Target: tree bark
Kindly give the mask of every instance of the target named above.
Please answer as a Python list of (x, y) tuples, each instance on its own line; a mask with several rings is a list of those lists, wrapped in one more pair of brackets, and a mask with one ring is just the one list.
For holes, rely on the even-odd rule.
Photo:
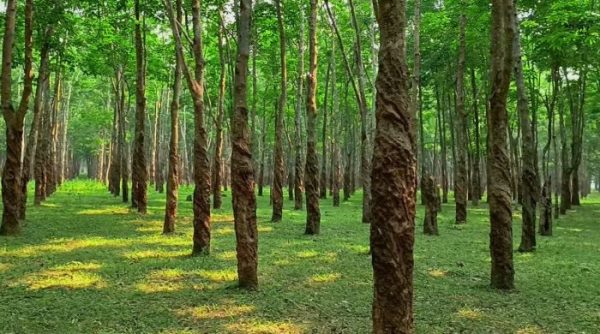
[[(180, 159), (178, 154), (179, 146), (179, 120), (180, 98), (182, 82), (182, 69), (181, 60), (177, 55), (177, 50), (175, 50), (175, 66), (172, 98), (170, 106), (170, 111), (171, 121), (170, 125), (171, 129), (170, 137), (167, 182), (166, 205), (164, 222), (163, 227), (163, 234), (167, 234), (175, 232), (175, 225), (176, 221), (179, 181)], [(182, 22), (182, 0), (176, 0), (176, 18), (177, 22)], [(160, 108), (157, 108), (158, 115)], [(157, 163), (156, 168), (160, 169)]]
[(514, 38), (513, 50), (515, 79), (517, 90), (517, 107), (519, 115), (521, 131), (521, 151), (522, 167), (521, 171), (522, 211), (522, 229), (521, 242), (519, 247), (519, 251), (524, 252), (529, 252), (535, 250), (536, 246), (536, 208), (539, 195), (539, 184), (537, 168), (535, 157), (537, 153), (534, 140), (534, 130), (529, 113), (529, 103), (525, 83), (521, 53), (520, 30), (517, 15), (515, 11), (513, 20)]
[(135, 129), (134, 146), (132, 160), (132, 207), (137, 208), (138, 213), (146, 214), (147, 210), (147, 185), (148, 173), (146, 163), (146, 156), (144, 147), (145, 143), (145, 130), (146, 108), (145, 86), (146, 76), (145, 41), (142, 30), (145, 29), (145, 19), (141, 15), (140, 0), (135, 0), (134, 6), (135, 16), (136, 17), (135, 26), (136, 72), (136, 98)]
[(304, 91), (303, 87), (304, 65), (304, 7), (301, 7), (300, 16), (299, 48), (298, 51), (298, 68), (297, 89), (295, 111), (295, 147), (294, 174), (295, 178), (294, 183), (295, 202), (294, 207), (295, 210), (300, 210), (303, 208), (304, 186), (304, 161), (302, 127), (302, 102)]
[(424, 234), (429, 235), (437, 235), (440, 233), (438, 231), (437, 216), (439, 205), (438, 190), (433, 177), (428, 175), (428, 178), (422, 181), (425, 183), (421, 185), (421, 189), (424, 191), (423, 195), (425, 202), (425, 207), (424, 230)]
[(408, 86), (409, 76), (405, 56), (406, 2), (402, 0), (373, 0), (381, 36), (379, 56), (379, 73), (376, 81), (377, 93), (376, 97), (377, 109), (376, 117), (377, 121), (374, 146), (372, 180), (372, 211), (371, 240), (372, 262), (374, 274), (373, 334), (393, 333), (414, 333), (413, 312), (413, 265), (414, 223), (416, 207), (416, 166), (413, 116), (409, 108), (410, 99)]
[(307, 216), (305, 234), (313, 235), (320, 233), (319, 183), (319, 164), (316, 145), (317, 144), (316, 133), (317, 109), (316, 103), (317, 81), (317, 22), (318, 0), (310, 0), (309, 35), (309, 71), (307, 79), (307, 98), (306, 102), (307, 110), (307, 151), (305, 173), (306, 204), (307, 212)]
[(514, 289), (514, 276), (512, 238), (512, 217), (510, 179), (510, 174), (506, 167), (509, 163), (507, 141), (508, 114), (506, 104), (513, 64), (513, 53), (514, 29), (512, 23), (514, 16), (513, 0), (493, 0), (492, 4), (491, 81), (490, 111), (488, 124), (489, 142), (488, 167), (488, 196), (491, 228), (490, 237), (491, 269), (491, 287), (498, 289)]
[(240, 287), (251, 290), (258, 289), (257, 267), (258, 263), (258, 239), (256, 209), (256, 199), (254, 191), (253, 169), (248, 117), (247, 96), (247, 78), (252, 16), (252, 0), (239, 0), (238, 29), (238, 53), (235, 72), (234, 114), (232, 120), (232, 159), (231, 166), (233, 201), (234, 220), (236, 236), (236, 241), (238, 277)]
[(466, 56), (466, 14), (460, 13), (460, 34), (459, 41), (458, 62), (456, 76), (456, 111), (457, 115), (456, 120), (456, 155), (457, 157), (455, 169), (455, 187), (454, 191), (456, 204), (455, 219), (455, 224), (465, 224), (467, 221), (467, 194), (468, 184), (467, 153), (468, 149), (467, 130), (467, 115), (465, 107), (464, 81)]
[(224, 110), (224, 103), (226, 84), (226, 64), (225, 55), (223, 49), (223, 32), (222, 9), (219, 10), (219, 15), (218, 45), (220, 64), (219, 95), (218, 98), (217, 114), (215, 122), (215, 150), (213, 162), (213, 178), (212, 182), (213, 188), (213, 209), (220, 209), (222, 204), (221, 191), (223, 168), (222, 162), (223, 150), (223, 132)]
[(271, 222), (279, 222), (282, 220), (283, 198), (284, 163), (283, 150), (284, 115), (287, 102), (287, 73), (286, 50), (286, 43), (281, 0), (275, 0), (275, 4), (277, 13), (277, 18), (279, 30), (280, 54), (280, 74), (281, 72), (280, 92), (275, 120), (275, 136), (274, 159), (274, 177), (271, 189), (271, 197), (273, 202)]

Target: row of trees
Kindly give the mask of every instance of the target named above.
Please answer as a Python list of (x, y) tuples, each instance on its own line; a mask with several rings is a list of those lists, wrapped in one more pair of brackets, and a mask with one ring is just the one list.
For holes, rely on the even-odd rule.
[[(282, 221), (286, 184), (295, 209), (307, 209), (306, 235), (320, 233), (319, 201), (331, 196), (335, 206), (362, 187), (363, 223), (370, 223), (375, 283), (374, 326), (381, 332), (408, 332), (412, 326), (412, 252), (417, 183), (431, 218), (439, 209), (437, 185), (441, 186), (440, 202), (447, 203), (453, 189), (457, 224), (466, 224), (468, 199), (477, 205), (487, 191), (491, 221), (492, 286), (507, 290), (514, 286), (512, 259), (512, 203), (517, 200), (523, 208), (521, 252), (535, 250), (536, 214), (540, 202), (540, 233), (552, 235), (552, 217), (564, 213), (588, 193), (599, 162), (593, 149), (598, 125), (595, 102), (600, 85), (597, 60), (598, 7), (594, 1), (567, 0), (550, 3), (523, 2), (517, 10), (511, 0), (493, 0), (491, 16), (487, 3), (416, 0), (412, 2), (380, 0), (372, 3), (347, 1), (304, 2), (239, 0), (234, 3), (172, 0), (84, 1), (8, 0), (4, 20), (1, 102), (6, 130), (2, 187), (4, 208), (1, 234), (16, 234), (25, 215), (29, 180), (35, 179), (35, 205), (53, 193), (64, 180), (87, 170), (88, 175), (107, 183), (109, 191), (143, 214), (147, 211), (147, 184), (167, 194), (163, 233), (175, 232), (179, 184), (193, 183), (193, 255), (209, 254), (211, 208), (221, 208), (222, 188), (232, 186), (240, 285), (254, 290), (258, 285), (255, 179), (260, 197), (264, 186), (270, 185), (273, 223)], [(435, 219), (430, 219), (425, 232), (437, 234)]]

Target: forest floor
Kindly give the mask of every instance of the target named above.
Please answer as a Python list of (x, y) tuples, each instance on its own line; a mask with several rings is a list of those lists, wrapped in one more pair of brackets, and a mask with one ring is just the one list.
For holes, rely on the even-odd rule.
[[(286, 200), (283, 223), (271, 224), (268, 193), (259, 199), (259, 269), (260, 291), (251, 293), (236, 289), (236, 256), (230, 193), (225, 193), (223, 210), (213, 210), (212, 254), (208, 257), (191, 257), (191, 203), (184, 201), (191, 189), (182, 188), (176, 236), (161, 236), (165, 197), (151, 191), (148, 216), (140, 216), (108, 194), (102, 185), (82, 180), (66, 184), (41, 207), (31, 207), (22, 233), (19, 237), (0, 238), (0, 333), (369, 333), (371, 322), (372, 278), (368, 242), (369, 227), (360, 222), (361, 199), (359, 194), (338, 208), (332, 207), (330, 199), (322, 201), (321, 236), (303, 236), (305, 211), (293, 211), (291, 202)], [(445, 205), (439, 220), (440, 236), (428, 238), (422, 234), (422, 207), (419, 207), (415, 254), (415, 317), (418, 333), (600, 333), (600, 195), (596, 194), (556, 223), (554, 237), (538, 237), (538, 251), (527, 254), (515, 253), (516, 291), (502, 294), (489, 288), (488, 213), (485, 205), (469, 209), (468, 225), (453, 225), (453, 205)], [(514, 237), (516, 250), (520, 236), (519, 214), (515, 211)]]

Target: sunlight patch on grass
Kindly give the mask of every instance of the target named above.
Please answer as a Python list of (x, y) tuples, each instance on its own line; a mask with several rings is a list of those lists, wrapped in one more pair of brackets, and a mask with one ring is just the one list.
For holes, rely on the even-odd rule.
[(539, 326), (535, 325), (529, 325), (525, 327), (517, 330), (516, 333), (517, 334), (543, 334), (544, 332)]
[(212, 282), (218, 283), (225, 282), (231, 282), (237, 280), (237, 272), (233, 270), (201, 270), (198, 272), (199, 276)]
[(155, 250), (148, 250), (128, 252), (123, 253), (124, 257), (131, 260), (137, 260), (157, 258), (174, 258), (189, 255), (189, 250), (165, 250), (157, 249)]
[(13, 267), (13, 265), (6, 263), (0, 263), (0, 273), (6, 272), (7, 271)]
[(151, 272), (143, 282), (136, 284), (136, 290), (146, 293), (171, 292), (182, 290), (185, 287), (184, 282), (189, 274), (179, 269), (165, 269)]
[(122, 207), (113, 206), (109, 207), (92, 209), (86, 209), (78, 211), (76, 214), (81, 215), (109, 215), (126, 214), (130, 213), (128, 207)]
[(319, 253), (313, 250), (308, 250), (310, 251), (304, 251), (298, 252), (296, 253), (296, 257), (303, 259), (315, 258), (319, 256)]
[(582, 232), (585, 230), (578, 228), (573, 228), (561, 227), (557, 226), (556, 229), (558, 230), (562, 230), (572, 232)]
[(316, 284), (327, 283), (331, 283), (337, 281), (343, 276), (339, 273), (328, 273), (326, 274), (317, 274), (312, 276), (308, 279), (309, 283)]
[(290, 259), (279, 259), (281, 260), (276, 260), (272, 263), (275, 264), (277, 266), (286, 266), (291, 264), (292, 263), (288, 260)]
[(430, 269), (428, 272), (428, 275), (435, 278), (442, 278), (447, 276), (448, 272), (447, 270), (443, 270), (435, 268), (434, 269)]
[(482, 318), (482, 314), (479, 310), (475, 309), (463, 308), (458, 311), (457, 314), (458, 317), (471, 320), (478, 320)]
[(346, 247), (353, 253), (360, 255), (366, 255), (369, 253), (370, 247), (367, 245), (351, 245)]
[(92, 272), (101, 268), (101, 265), (96, 263), (87, 263), (73, 262), (67, 264), (58, 266), (26, 277), (23, 282), (28, 285), (30, 290), (36, 290), (52, 288), (79, 289), (89, 288), (98, 289), (105, 288), (108, 284), (96, 273)]
[(33, 257), (43, 255), (50, 253), (65, 253), (85, 248), (100, 247), (109, 247), (114, 248), (131, 246), (132, 240), (122, 239), (89, 238), (91, 239), (65, 240), (54, 240), (46, 244), (26, 246), (6, 253), (7, 256), (22, 257)]
[(230, 261), (232, 260), (236, 260), (236, 257), (237, 255), (235, 251), (225, 251), (216, 255), (216, 258), (222, 260)]
[(176, 311), (177, 316), (190, 317), (195, 320), (201, 320), (220, 319), (244, 316), (253, 312), (256, 310), (254, 306), (248, 305), (230, 305), (227, 304), (223, 305), (207, 305), (196, 307), (185, 308)]
[(235, 231), (234, 230), (232, 227), (224, 227), (222, 228), (215, 229), (211, 232), (213, 235), (222, 236), (233, 235)]
[(213, 214), (211, 217), (211, 222), (214, 223), (233, 223), (234, 221), (234, 216), (231, 214)]
[(253, 322), (251, 323), (235, 323), (227, 325), (227, 329), (230, 333), (245, 334), (300, 334), (305, 332), (305, 329), (303, 327), (287, 322)]
[(260, 226), (257, 228), (258, 232), (271, 232), (273, 231), (273, 227), (269, 226)]

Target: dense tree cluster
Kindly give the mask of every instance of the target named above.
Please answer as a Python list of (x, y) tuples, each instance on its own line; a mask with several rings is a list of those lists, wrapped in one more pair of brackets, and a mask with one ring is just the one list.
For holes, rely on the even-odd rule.
[(6, 136), (1, 141), (3, 217), (0, 234), (17, 235), (26, 216), (29, 184), (34, 181), (33, 205), (39, 205), (66, 180), (84, 176), (105, 183), (109, 192), (145, 215), (148, 191), (167, 192), (163, 233), (174, 233), (180, 184), (193, 184), (193, 255), (209, 255), (211, 242), (211, 208), (220, 209), (224, 189), (231, 187), (235, 221), (239, 283), (247, 289), (257, 289), (258, 239), (255, 196), (271, 196), (273, 222), (285, 223), (284, 207), (307, 211), (306, 234), (320, 234), (320, 201), (332, 200), (335, 206), (359, 192), (363, 198), (362, 222), (370, 223), (374, 278), (374, 333), (408, 333), (414, 331), (412, 313), (412, 271), (417, 189), (426, 208), (425, 234), (438, 235), (436, 216), (444, 202), (455, 201), (455, 224), (468, 223), (467, 206), (488, 202), (490, 214), (491, 285), (498, 289), (514, 288), (513, 253), (513, 209), (522, 210), (521, 252), (536, 249), (536, 229), (543, 236), (552, 236), (552, 223), (600, 185), (599, 131), (600, 67), (600, 4), (591, 0), (530, 1), (497, 0), (489, 1), (440, 0), (306, 1), (272, 0), (111, 0), (7, 0), (1, 19), (4, 26), (0, 94)]

